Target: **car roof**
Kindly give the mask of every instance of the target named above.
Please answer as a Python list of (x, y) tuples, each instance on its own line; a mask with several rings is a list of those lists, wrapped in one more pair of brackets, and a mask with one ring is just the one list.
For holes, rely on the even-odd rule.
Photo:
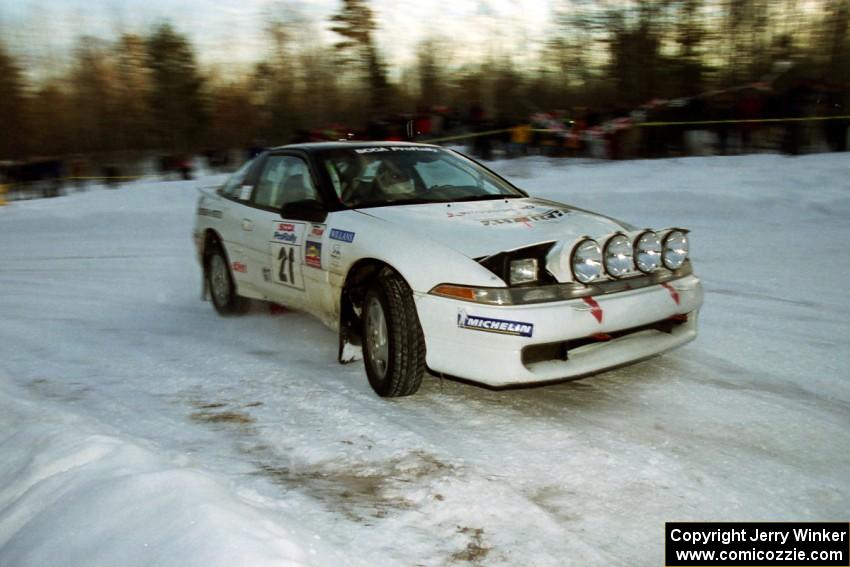
[(429, 144), (397, 141), (364, 141), (353, 140), (349, 141), (342, 141), (320, 142), (300, 143), (274, 147), (267, 150), (270, 151), (295, 149), (310, 152), (329, 150), (358, 148), (369, 147), (386, 147), (397, 146), (424, 147), (439, 148), (440, 146)]

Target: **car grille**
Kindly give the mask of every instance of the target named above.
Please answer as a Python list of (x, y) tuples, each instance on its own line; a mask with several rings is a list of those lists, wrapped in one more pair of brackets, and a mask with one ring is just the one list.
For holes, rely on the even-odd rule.
[(675, 328), (689, 321), (687, 315), (676, 315), (656, 322), (608, 333), (597, 333), (586, 337), (564, 341), (538, 344), (525, 347), (522, 352), (522, 363), (527, 366), (535, 363), (553, 360), (559, 360), (564, 361), (569, 360), (570, 351), (592, 344), (601, 343), (649, 330), (672, 334)]

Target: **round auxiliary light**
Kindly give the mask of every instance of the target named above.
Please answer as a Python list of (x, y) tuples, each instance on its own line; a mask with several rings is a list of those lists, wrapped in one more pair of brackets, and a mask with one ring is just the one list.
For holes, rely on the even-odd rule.
[(662, 247), (658, 236), (653, 230), (646, 230), (638, 235), (634, 243), (634, 258), (636, 267), (643, 273), (649, 273), (660, 267)]
[(685, 230), (674, 229), (666, 234), (662, 242), (662, 260), (665, 267), (671, 270), (677, 269), (683, 265), (688, 256), (689, 250), (689, 242)]
[(605, 269), (608, 274), (615, 278), (620, 278), (634, 270), (634, 251), (631, 243), (626, 235), (618, 233), (610, 237), (606, 242), (603, 249), (603, 260)]
[(601, 248), (597, 242), (590, 238), (585, 238), (578, 243), (573, 249), (571, 255), (570, 263), (573, 275), (576, 281), (585, 284), (589, 283), (599, 278), (603, 273)]

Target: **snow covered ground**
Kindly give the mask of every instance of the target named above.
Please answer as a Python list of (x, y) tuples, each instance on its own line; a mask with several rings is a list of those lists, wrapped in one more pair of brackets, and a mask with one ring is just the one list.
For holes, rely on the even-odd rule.
[(492, 165), (529, 192), (602, 212), (642, 226), (691, 228), (694, 264), (707, 289), (698, 341), (665, 356), (579, 381), (533, 389), (498, 392), (430, 377), (415, 397), (381, 400), (370, 391), (361, 365), (337, 365), (335, 335), (300, 313), (274, 314), (260, 304), (243, 317), (221, 318), (200, 297), (200, 275), (190, 239), (196, 194), (193, 182), (148, 182), (0, 206), (0, 566), (175, 565), (662, 565), (664, 521), (711, 520), (847, 520), (850, 500), (850, 165), (847, 153), (796, 157), (761, 155), (610, 163), (526, 158)]

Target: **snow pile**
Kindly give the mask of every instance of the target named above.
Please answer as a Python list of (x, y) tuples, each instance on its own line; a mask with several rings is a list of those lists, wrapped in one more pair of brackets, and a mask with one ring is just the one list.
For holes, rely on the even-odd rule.
[(15, 395), (7, 379), (0, 376), (0, 427), (3, 432), (0, 450), (0, 565), (114, 565), (285, 566), (320, 564), (314, 538), (296, 527), (273, 521), (253, 507), (236, 497), (227, 483), (207, 473), (166, 460), (138, 444), (102, 432), (103, 426), (63, 411), (51, 403), (24, 399)]

